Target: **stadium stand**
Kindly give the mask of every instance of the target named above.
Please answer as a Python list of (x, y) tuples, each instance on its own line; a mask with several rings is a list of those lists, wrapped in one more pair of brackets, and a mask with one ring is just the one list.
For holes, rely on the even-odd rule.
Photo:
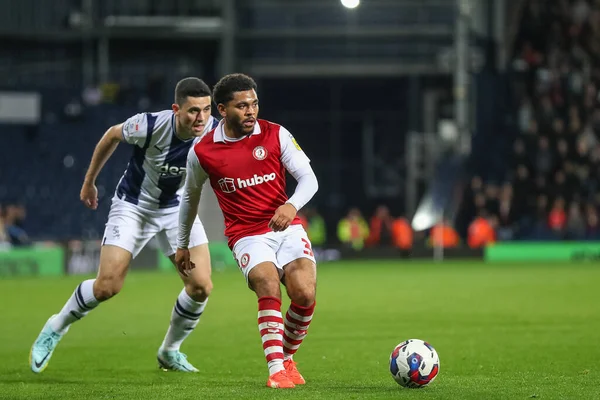
[(578, 239), (599, 239), (598, 221), (600, 165), (600, 113), (598, 109), (600, 76), (600, 4), (583, 0), (570, 1), (542, 2), (532, 0), (525, 3), (520, 20), (511, 66), (511, 88), (514, 104), (512, 131), (504, 132), (504, 163), (506, 172), (503, 180), (487, 179), (484, 171), (477, 171), (466, 194), (465, 205), (472, 217), (487, 216), (495, 226), (499, 240), (519, 239), (540, 240)]

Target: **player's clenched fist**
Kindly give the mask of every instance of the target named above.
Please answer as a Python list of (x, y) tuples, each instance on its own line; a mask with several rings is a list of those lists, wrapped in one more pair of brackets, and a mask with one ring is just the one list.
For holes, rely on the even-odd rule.
[(98, 191), (96, 186), (92, 183), (84, 182), (80, 192), (80, 200), (89, 208), (94, 210), (97, 209), (98, 203)]
[(270, 221), (268, 226), (272, 230), (276, 232), (283, 231), (288, 228), (290, 224), (296, 216), (297, 211), (296, 208), (289, 203), (285, 203), (276, 210), (274, 215)]
[(175, 255), (175, 263), (176, 267), (181, 274), (185, 276), (189, 276), (191, 271), (191, 270), (195, 268), (195, 264), (191, 261), (189, 249), (178, 248)]

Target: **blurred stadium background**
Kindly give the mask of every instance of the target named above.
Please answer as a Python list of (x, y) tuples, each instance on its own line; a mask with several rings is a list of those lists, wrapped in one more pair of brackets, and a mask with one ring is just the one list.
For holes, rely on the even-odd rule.
[[(38, 287), (54, 308), (60, 307), (77, 278), (63, 275), (95, 274), (101, 239), (113, 191), (131, 154), (128, 146), (122, 144), (99, 176), (99, 210), (89, 211), (78, 201), (81, 183), (95, 144), (107, 128), (138, 112), (170, 108), (175, 82), (186, 76), (199, 76), (212, 86), (224, 73), (245, 72), (258, 80), (262, 117), (282, 124), (292, 131), (311, 159), (321, 188), (302, 215), (320, 263), (331, 262), (332, 269), (323, 268), (323, 296), (328, 299), (332, 332), (344, 325), (333, 305), (337, 296), (355, 296), (334, 283), (365, 287), (374, 307), (372, 331), (383, 332), (374, 317), (389, 318), (406, 300), (401, 292), (408, 290), (447, 308), (425, 317), (416, 304), (401, 312), (408, 320), (428, 322), (414, 331), (390, 322), (393, 338), (372, 344), (386, 351), (409, 334), (431, 337), (443, 360), (466, 358), (452, 349), (455, 342), (471, 336), (469, 355), (484, 367), (489, 357), (508, 365), (499, 344), (513, 334), (514, 341), (503, 343), (534, 364), (558, 342), (589, 340), (597, 331), (598, 315), (592, 295), (600, 256), (600, 0), (362, 0), (357, 8), (347, 8), (338, 0), (3, 0), (0, 18), (0, 293), (15, 296)], [(581, 389), (520, 387), (504, 388), (494, 377), (521, 382), (528, 367), (500, 367), (477, 381), (478, 371), (452, 369), (443, 389), (455, 385), (456, 392), (431, 392), (443, 398), (520, 398), (567, 393), (565, 398), (592, 398), (590, 388), (599, 388), (597, 349), (590, 364), (566, 373)], [(245, 289), (222, 235), (222, 219), (213, 197), (206, 197), (201, 212), (211, 243), (216, 292), (230, 293), (230, 285)], [(51, 309), (28, 308), (27, 314), (40, 320), (27, 321), (3, 299), (2, 314), (28, 330), (22, 341), (6, 338), (25, 353)], [(151, 289), (133, 288), (134, 293), (165, 298), (161, 305), (165, 322), (174, 292), (165, 295), (162, 278), (139, 274), (129, 278), (145, 282)], [(134, 262), (133, 270), (173, 269), (151, 244)], [(83, 328), (87, 335), (108, 335), (112, 314)], [(431, 292), (417, 287), (391, 288), (390, 281), (436, 281)], [(473, 268), (452, 262), (435, 267), (428, 259), (474, 259)], [(529, 348), (515, 338), (535, 325), (543, 337), (525, 336)], [(365, 391), (343, 398), (386, 397), (389, 393)], [(472, 380), (473, 397), (459, 391), (461, 379)], [(483, 272), (485, 267), (516, 261), (512, 266)], [(346, 268), (357, 273), (353, 281), (340, 279)], [(478, 353), (482, 346), (497, 346), (495, 355)], [(480, 319), (497, 329), (498, 336), (490, 336)], [(358, 265), (373, 267), (376, 272), (372, 280)], [(572, 324), (552, 331), (553, 323), (569, 320)], [(8, 371), (13, 383), (21, 382), (20, 372)], [(464, 310), (474, 306), (474, 319), (468, 320)], [(355, 352), (361, 344), (349, 340), (346, 345)], [(325, 335), (320, 349), (332, 348)], [(229, 310), (215, 298), (215, 309)], [(159, 338), (163, 325), (151, 327)], [(323, 392), (323, 398), (336, 398), (337, 394)], [(174, 273), (169, 288), (179, 285)], [(542, 368), (535, 377), (548, 377)], [(29, 395), (40, 394), (28, 385)], [(563, 376), (550, 378), (557, 385)], [(37, 276), (57, 276), (44, 281)], [(548, 261), (561, 262), (546, 268)]]
[[(188, 75), (199, 76), (212, 85), (224, 74), (237, 71), (251, 74), (259, 83), (263, 118), (279, 121), (295, 133), (311, 158), (322, 188), (304, 214), (313, 242), (324, 258), (340, 258), (339, 250), (349, 248), (375, 256), (398, 256), (397, 248), (411, 256), (428, 256), (432, 245), (449, 249), (443, 254), (475, 255), (492, 242), (533, 241), (593, 241), (599, 238), (598, 218), (600, 165), (598, 91), (600, 43), (600, 12), (595, 1), (456, 0), (371, 0), (350, 10), (337, 1), (131, 0), (120, 1), (66, 0), (5, 0), (0, 18), (0, 141), (0, 198), (2, 220), (0, 239), (7, 250), (41, 242), (59, 242), (77, 256), (79, 272), (91, 272), (96, 264), (79, 256), (97, 253), (113, 190), (129, 158), (130, 150), (122, 144), (99, 178), (100, 206), (96, 212), (87, 211), (78, 200), (78, 193), (93, 147), (106, 128), (137, 112), (170, 107), (174, 82)], [(204, 217), (212, 242), (222, 241), (222, 222), (212, 199), (204, 207)], [(409, 223), (428, 192), (434, 199), (434, 217), (420, 223), (427, 229), (414, 232)], [(22, 269), (2, 261), (0, 269), (5, 276)], [(599, 256), (595, 249), (583, 256)]]

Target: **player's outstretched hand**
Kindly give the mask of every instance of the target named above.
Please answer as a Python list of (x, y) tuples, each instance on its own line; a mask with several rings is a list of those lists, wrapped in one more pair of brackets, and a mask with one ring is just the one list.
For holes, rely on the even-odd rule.
[(98, 203), (98, 191), (96, 186), (92, 183), (84, 182), (81, 189), (80, 195), (80, 199), (85, 205), (87, 207), (93, 210), (97, 209)]
[(181, 274), (186, 277), (190, 275), (191, 270), (195, 268), (195, 264), (191, 261), (189, 249), (177, 248), (175, 256), (175, 263), (176, 267)]
[(274, 215), (270, 221), (268, 226), (272, 230), (276, 232), (283, 231), (288, 228), (290, 224), (296, 216), (297, 212), (295, 207), (289, 203), (285, 203), (276, 210)]

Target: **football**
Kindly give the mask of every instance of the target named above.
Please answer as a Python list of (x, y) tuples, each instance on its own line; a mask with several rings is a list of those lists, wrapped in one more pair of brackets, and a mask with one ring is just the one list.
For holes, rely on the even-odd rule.
[(397, 345), (391, 354), (390, 359), (390, 371), (393, 377), (399, 385), (409, 388), (419, 388), (427, 386), (435, 379), (439, 372), (440, 364), (439, 357), (435, 349), (428, 343), (419, 339), (409, 339)]

